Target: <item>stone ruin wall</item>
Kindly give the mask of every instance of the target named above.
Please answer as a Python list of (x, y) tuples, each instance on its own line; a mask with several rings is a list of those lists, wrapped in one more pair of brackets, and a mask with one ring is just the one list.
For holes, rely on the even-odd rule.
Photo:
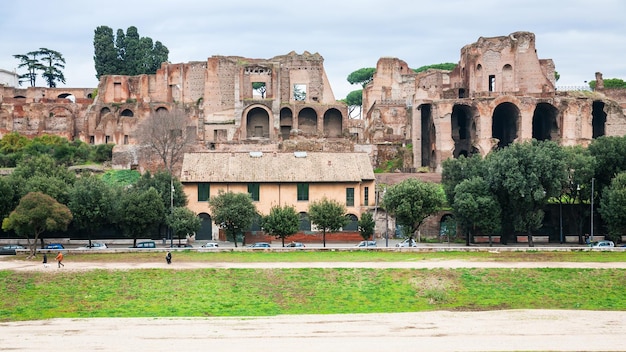
[[(405, 106), (409, 112), (402, 116), (407, 119), (405, 126), (410, 132), (409, 137), (413, 146), (413, 167), (417, 169), (424, 165), (439, 172), (442, 160), (455, 156), (455, 148), (464, 146), (474, 148), (484, 156), (492, 150), (499, 141), (492, 136), (493, 115), (498, 105), (506, 103), (513, 104), (519, 113), (514, 142), (533, 139), (533, 117), (538, 106), (548, 104), (553, 107), (557, 115), (548, 132), (549, 138), (565, 145), (588, 145), (592, 139), (592, 119), (594, 115), (606, 114), (605, 135), (626, 135), (626, 120), (622, 110), (626, 100), (626, 94), (619, 91), (608, 93), (599, 90), (593, 93), (556, 92), (553, 60), (539, 59), (536, 54), (534, 33), (516, 32), (508, 36), (489, 38), (479, 38), (478, 42), (466, 46), (462, 49), (459, 64), (453, 71), (429, 70), (413, 75), (413, 81), (399, 77), (396, 73), (403, 70), (406, 64), (403, 60), (382, 57), (377, 64), (377, 71), (372, 82), (364, 89), (364, 111), (365, 123), (364, 140), (379, 148), (390, 149), (390, 144), (400, 148), (400, 141), (395, 139), (400, 121), (396, 118), (399, 105), (379, 103), (391, 95), (399, 101), (406, 100)], [(452, 113), (455, 105), (468, 107), (472, 113), (471, 140), (453, 140), (459, 137), (459, 126), (453, 126)], [(601, 102), (604, 106), (601, 112), (593, 110), (594, 102)], [(433, 125), (422, 126), (422, 114), (431, 111), (425, 122)], [(495, 76), (495, 86), (489, 87), (489, 75)], [(385, 162), (384, 158), (378, 157), (377, 162)], [(394, 155), (388, 151), (381, 154)]]
[[(549, 103), (558, 110), (558, 134), (553, 135), (562, 145), (587, 144), (591, 141), (592, 130), (591, 121), (593, 101), (601, 101), (606, 118), (606, 135), (625, 135), (624, 109), (626, 105), (626, 90), (598, 90), (592, 94), (578, 94), (554, 91), (554, 62), (537, 58), (533, 33), (517, 32), (509, 36), (480, 39), (462, 49), (459, 64), (453, 71), (433, 70), (415, 74), (403, 60), (385, 57), (379, 60), (373, 82), (364, 88), (363, 105), (363, 119), (355, 123), (347, 118), (347, 108), (335, 101), (323, 67), (323, 58), (317, 54), (287, 54), (266, 60), (237, 57), (212, 56), (206, 61), (162, 65), (155, 75), (125, 76), (106, 76), (99, 82), (97, 99), (91, 100), (92, 89), (39, 88), (20, 89), (1, 87), (0, 134), (16, 131), (32, 136), (49, 133), (99, 144), (109, 141), (129, 149), (136, 143), (132, 134), (138, 123), (160, 108), (172, 109), (182, 104), (193, 119), (198, 135), (198, 148), (241, 151), (252, 150), (305, 150), (344, 151), (366, 146), (374, 160), (384, 163), (384, 158), (399, 154), (392, 149), (413, 144), (413, 161), (405, 159), (405, 167), (417, 168), (421, 166), (422, 154), (431, 153), (421, 147), (431, 148), (435, 159), (430, 165), (435, 170), (445, 158), (452, 157), (459, 128), (451, 122), (451, 113), (455, 104), (470, 106), (475, 113), (472, 143), (484, 156), (495, 146), (491, 131), (492, 113), (500, 102), (511, 102), (520, 110), (520, 118), (517, 140), (526, 140), (532, 137), (532, 121), (534, 110), (538, 103)], [(264, 106), (270, 114), (271, 138), (263, 140), (246, 139), (244, 115), (250, 106)], [(318, 120), (317, 133), (309, 134), (293, 129), (286, 141), (281, 136), (281, 109), (286, 107), (293, 113), (290, 124), (295, 127), (301, 107), (307, 107), (316, 112)], [(323, 139), (323, 115), (328, 107), (335, 107), (342, 115), (342, 138)], [(435, 138), (431, 141), (422, 139), (421, 106), (430, 105)], [(307, 84), (307, 102), (295, 102), (290, 91), (294, 83)], [(264, 100), (252, 95), (251, 82), (264, 81), (268, 90)], [(496, 76), (495, 92), (489, 92), (484, 74), (489, 74), (491, 69)], [(135, 151), (130, 153), (123, 165), (132, 164), (139, 153)], [(510, 91), (502, 83), (507, 73), (513, 78)], [(511, 72), (503, 72), (504, 62), (511, 63)], [(255, 67), (266, 68), (271, 72), (254, 72)], [(74, 102), (59, 96), (73, 94)], [(480, 62), (482, 73), (475, 70)], [(459, 96), (464, 89), (466, 97)]]

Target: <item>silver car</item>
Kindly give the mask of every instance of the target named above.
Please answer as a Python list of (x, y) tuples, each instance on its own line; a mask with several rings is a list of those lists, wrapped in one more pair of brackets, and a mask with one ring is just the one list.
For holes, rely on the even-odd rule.
[(593, 248), (610, 248), (615, 246), (613, 241), (607, 240), (603, 240), (601, 241), (595, 241), (589, 244), (590, 247)]
[(406, 239), (401, 242), (396, 244), (396, 247), (417, 247), (417, 244), (414, 239), (410, 238), (408, 239)]

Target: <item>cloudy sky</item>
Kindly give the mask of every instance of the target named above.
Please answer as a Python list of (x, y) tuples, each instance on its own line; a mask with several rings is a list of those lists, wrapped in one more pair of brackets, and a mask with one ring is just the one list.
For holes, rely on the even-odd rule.
[[(315, 0), (311, 1), (245, 0), (216, 1), (204, 0), (110, 0), (101, 2), (68, 0), (60, 1), (4, 1), (0, 30), (0, 68), (13, 71), (20, 62), (12, 56), (44, 48), (59, 51), (66, 60), (65, 75), (68, 87), (97, 87), (92, 53), (94, 30), (102, 25), (126, 31), (129, 26), (137, 27), (140, 35), (163, 43), (170, 50), (169, 58), (172, 63), (202, 61), (213, 55), (238, 56), (253, 58), (269, 58), (291, 52), (316, 52), (324, 57), (326, 70), (336, 98), (340, 99), (359, 87), (350, 85), (345, 78), (352, 72), (363, 67), (375, 67), (379, 57), (396, 57), (406, 61), (411, 68), (443, 62), (458, 62), (461, 48), (483, 37), (504, 36), (517, 31), (535, 32), (538, 58), (553, 60), (561, 78), (557, 85), (579, 86), (595, 78), (594, 72), (602, 72), (605, 78), (626, 78), (626, 2), (621, 0), (569, 0), (565, 2), (545, 0), (420, 0)], [(45, 84), (40, 77), (37, 85)]]

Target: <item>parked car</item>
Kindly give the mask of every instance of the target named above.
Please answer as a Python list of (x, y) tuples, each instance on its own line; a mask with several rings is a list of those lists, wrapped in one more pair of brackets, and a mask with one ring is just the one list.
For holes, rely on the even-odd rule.
[(51, 243), (46, 245), (45, 244), (45, 249), (64, 249), (64, 246), (62, 244), (58, 243)]
[(272, 246), (269, 243), (265, 242), (257, 242), (249, 246), (251, 248), (269, 248)]
[(361, 241), (360, 243), (355, 246), (359, 247), (376, 247), (376, 241)]
[(87, 245), (87, 246), (78, 247), (77, 249), (82, 250), (92, 249), (95, 250), (106, 249), (108, 248), (106, 244), (104, 243), (96, 242), (92, 242), (91, 246)]
[(218, 243), (208, 242), (201, 246), (201, 248), (217, 248), (219, 247)]
[(615, 246), (614, 242), (609, 240), (603, 240), (601, 241), (595, 241), (589, 244), (590, 247), (595, 248), (610, 248)]
[(178, 244), (174, 244), (169, 247), (171, 248), (190, 248), (194, 247), (190, 244), (182, 243)]
[(298, 248), (303, 248), (306, 246), (303, 243), (299, 242), (293, 242), (293, 241), (285, 245), (285, 247)]
[(10, 250), (21, 249), (25, 249), (25, 247), (21, 245), (15, 244), (10, 244), (2, 247), (3, 250)]
[(417, 247), (417, 244), (413, 238), (408, 238), (399, 243), (396, 244), (396, 247)]
[(6, 245), (0, 248), (0, 255), (16, 255), (16, 249), (25, 249), (25, 247), (20, 245), (12, 244), (8, 245)]
[(156, 243), (153, 241), (146, 241), (142, 242), (138, 242), (134, 247), (132, 246), (129, 248), (156, 248)]

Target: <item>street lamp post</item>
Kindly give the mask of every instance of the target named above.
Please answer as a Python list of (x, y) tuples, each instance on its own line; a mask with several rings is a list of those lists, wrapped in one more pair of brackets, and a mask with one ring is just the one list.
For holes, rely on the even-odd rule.
[(592, 178), (591, 183), (591, 198), (590, 205), (591, 203), (590, 210), (591, 215), (590, 222), (590, 241), (593, 242), (594, 238), (594, 186), (595, 178)]

